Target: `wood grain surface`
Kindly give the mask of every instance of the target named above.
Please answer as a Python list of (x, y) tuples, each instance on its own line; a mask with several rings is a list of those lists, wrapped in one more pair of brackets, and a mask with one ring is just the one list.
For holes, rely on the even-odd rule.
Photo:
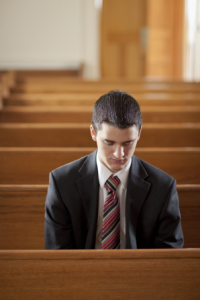
[[(48, 185), (0, 185), (0, 237), (1, 235), (0, 244), (0, 249), (44, 249), (44, 207)], [(200, 248), (200, 234), (199, 230), (200, 226), (200, 185), (178, 185), (177, 189), (179, 197), (179, 202), (181, 214), (181, 219), (184, 237), (184, 248)]]
[(183, 300), (194, 299), (199, 299), (200, 295), (199, 283), (200, 273), (200, 249), (178, 250), (103, 250), (98, 251), (94, 250), (72, 251), (68, 250), (44, 251), (0, 251), (1, 299), (11, 300), (20, 299), (64, 299), (115, 299), (119, 300), (124, 299), (147, 299), (151, 300), (158, 299), (179, 299)]
[[(30, 148), (24, 148), (0, 147), (0, 163), (1, 167), (0, 178), (0, 184), (47, 184), (48, 182), (49, 172), (60, 166), (73, 161), (91, 153), (96, 148), (87, 148), (83, 147), (79, 148)], [(200, 167), (200, 148), (138, 148), (136, 150), (135, 155), (159, 168), (163, 170), (175, 178), (178, 184), (200, 184), (200, 175), (199, 171)]]
[[(23, 123), (2, 123), (0, 126), (0, 147), (96, 147), (96, 143), (92, 140), (90, 132), (90, 123)], [(149, 123), (143, 125), (141, 137), (138, 143), (138, 147), (200, 147), (200, 123), (193, 124), (189, 123), (179, 123), (159, 124)]]
[[(38, 92), (32, 93), (31, 92), (25, 93), (12, 93), (9, 98), (4, 99), (4, 106), (18, 106), (22, 105), (31, 106), (54, 106), (58, 105), (65, 106), (75, 106), (79, 105), (83, 106), (93, 106), (102, 93), (94, 91), (96, 92), (90, 93), (64, 92), (50, 93), (42, 93)], [(133, 97), (137, 100), (141, 107), (144, 106), (156, 106), (154, 105), (163, 106), (183, 106), (200, 105), (200, 98), (199, 93), (192, 93), (194, 92), (186, 93), (182, 92), (178, 93), (166, 93), (161, 91), (158, 93), (152, 93), (154, 92), (146, 93), (139, 93), (135, 92), (131, 93)]]
[(174, 82), (173, 84), (165, 82), (131, 82), (121, 81), (105, 82), (99, 81), (89, 82), (85, 81), (81, 82), (69, 82), (65, 80), (58, 80), (57, 82), (54, 80), (48, 80), (47, 82), (40, 80), (36, 82), (29, 82), (19, 83), (13, 88), (13, 92), (18, 93), (99, 93), (103, 94), (115, 89), (124, 91), (128, 93), (152, 93), (150, 92), (158, 93), (162, 92), (167, 93), (200, 93), (200, 85), (197, 81), (197, 83), (186, 84), (178, 82), (178, 83)]
[[(3, 123), (79, 123), (86, 123), (91, 122), (92, 116), (92, 107), (88, 106), (24, 106), (5, 106), (0, 112), (0, 122)], [(200, 123), (200, 105), (198, 106), (171, 106), (143, 106), (141, 109), (143, 120), (143, 124), (150, 123)]]

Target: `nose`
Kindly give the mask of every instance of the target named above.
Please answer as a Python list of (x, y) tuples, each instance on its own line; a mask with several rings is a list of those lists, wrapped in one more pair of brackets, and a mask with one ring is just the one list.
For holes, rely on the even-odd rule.
[(124, 154), (124, 147), (119, 145), (117, 146), (116, 147), (114, 152), (114, 156), (119, 159), (123, 158)]

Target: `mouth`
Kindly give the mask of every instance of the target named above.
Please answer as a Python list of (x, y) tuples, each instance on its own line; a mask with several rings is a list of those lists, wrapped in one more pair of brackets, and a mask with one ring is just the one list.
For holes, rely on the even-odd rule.
[(114, 163), (119, 164), (121, 164), (125, 162), (125, 159), (111, 159)]

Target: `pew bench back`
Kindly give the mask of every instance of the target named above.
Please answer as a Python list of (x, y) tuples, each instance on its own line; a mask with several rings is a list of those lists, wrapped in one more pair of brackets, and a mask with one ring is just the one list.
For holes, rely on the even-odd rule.
[(171, 250), (115, 250), (103, 251), (87, 250), (83, 251), (79, 250), (29, 251), (0, 251), (0, 276), (2, 285), (1, 290), (2, 299), (10, 300), (17, 299), (23, 300), (32, 299), (50, 299), (48, 300), (71, 299), (81, 300), (100, 299), (119, 300), (146, 299), (150, 300), (159, 299), (179, 299), (184, 300), (200, 298), (199, 280), (200, 276), (200, 249), (180, 250)]
[[(2, 123), (0, 126), (0, 147), (96, 147), (96, 143), (92, 140), (90, 132), (90, 123), (52, 123), (39, 123), (41, 124), (33, 123), (13, 123), (7, 124)], [(183, 124), (145, 124), (143, 125), (141, 137), (138, 142), (138, 147), (200, 147), (200, 123), (192, 124), (185, 123)]]
[[(0, 185), (0, 208), (1, 206), (0, 215), (0, 249), (44, 249), (44, 208), (48, 185)], [(184, 248), (200, 248), (200, 235), (199, 231), (200, 225), (200, 185), (178, 185), (177, 188), (179, 200), (184, 238)]]
[[(36, 106), (32, 107), (28, 106), (8, 106), (3, 108), (0, 112), (0, 122), (3, 123), (90, 123), (92, 118), (92, 107), (82, 106), (45, 106), (47, 107), (40, 106)], [(166, 106), (146, 106), (141, 108), (143, 119), (143, 124), (150, 123), (200, 123), (200, 106), (186, 107), (188, 106), (176, 106), (172, 107)]]
[[(2, 147), (0, 150), (0, 163), (1, 167), (0, 178), (0, 184), (48, 184), (49, 172), (58, 167), (73, 161), (89, 154), (96, 149), (94, 148), (26, 148), (7, 148)], [(176, 179), (178, 184), (200, 184), (200, 148), (141, 148), (137, 147), (135, 153), (135, 155), (144, 160), (168, 173)]]

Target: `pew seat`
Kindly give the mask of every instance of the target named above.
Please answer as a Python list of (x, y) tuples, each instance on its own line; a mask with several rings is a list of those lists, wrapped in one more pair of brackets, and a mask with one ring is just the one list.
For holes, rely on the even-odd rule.
[(179, 299), (184, 300), (200, 298), (199, 280), (200, 276), (200, 249), (171, 249), (166, 250), (104, 250), (100, 251), (90, 250), (44, 250), (36, 251), (32, 250), (20, 251), (0, 251), (1, 298), (8, 300), (47, 299), (51, 300), (68, 299), (84, 300), (97, 299), (121, 300), (144, 299), (152, 300), (159, 299), (167, 300), (172, 299)]
[[(92, 147), (96, 146), (96, 142), (92, 140), (89, 128), (91, 123), (45, 123), (2, 123), (0, 125), (0, 147)], [(142, 134), (138, 144), (139, 147), (200, 147), (200, 123), (192, 124), (188, 123), (152, 124), (143, 124)]]
[[(30, 148), (24, 148), (0, 147), (0, 163), (1, 167), (0, 178), (0, 184), (47, 184), (48, 182), (49, 172), (60, 166), (73, 161), (90, 153), (96, 149), (94, 148)], [(178, 184), (200, 184), (200, 148), (141, 148), (137, 147), (135, 153), (135, 155), (161, 169), (168, 173), (176, 179)]]

